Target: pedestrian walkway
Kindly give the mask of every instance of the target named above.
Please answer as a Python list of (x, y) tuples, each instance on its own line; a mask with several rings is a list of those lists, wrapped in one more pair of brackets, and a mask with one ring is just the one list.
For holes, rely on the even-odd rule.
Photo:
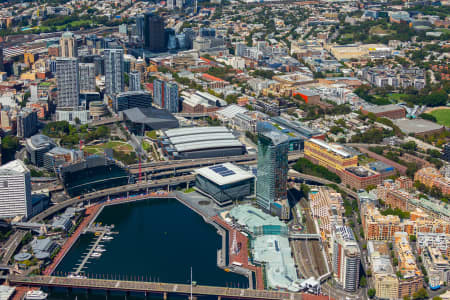
[(74, 232), (64, 244), (56, 256), (51, 264), (44, 270), (43, 275), (51, 275), (65, 256), (82, 233), (83, 233), (84, 229), (91, 221), (97, 214), (98, 210), (102, 207), (103, 204), (98, 204), (87, 208), (85, 212), (85, 217), (78, 227)]
[[(229, 239), (229, 243), (228, 247), (230, 248), (228, 252), (229, 254), (229, 262), (232, 263), (234, 262), (241, 263), (243, 268), (250, 270), (254, 272), (256, 277), (256, 289), (260, 290), (264, 290), (264, 283), (263, 279), (262, 268), (258, 266), (255, 266), (249, 263), (248, 253), (248, 238), (238, 230), (231, 227), (231, 226), (218, 216), (211, 218), (218, 224), (227, 230)], [(240, 249), (238, 253), (232, 253), (231, 248), (233, 242), (234, 236), (235, 234), (238, 245), (240, 245)]]

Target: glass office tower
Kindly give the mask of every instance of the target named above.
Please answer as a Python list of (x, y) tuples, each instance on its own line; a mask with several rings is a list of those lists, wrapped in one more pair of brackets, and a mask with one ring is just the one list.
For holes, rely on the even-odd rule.
[(287, 136), (285, 134), (275, 131), (265, 131), (258, 134), (258, 169), (257, 173), (256, 198), (257, 204), (263, 209), (268, 212), (273, 211), (273, 206), (275, 202), (281, 201), (287, 199), (287, 186), (288, 164), (288, 151), (289, 145)]

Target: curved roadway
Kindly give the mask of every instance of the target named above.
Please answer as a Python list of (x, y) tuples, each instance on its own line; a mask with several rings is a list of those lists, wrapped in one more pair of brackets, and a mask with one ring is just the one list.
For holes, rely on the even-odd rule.
[(338, 184), (335, 182), (330, 181), (326, 179), (302, 173), (296, 172), (298, 171), (291, 170), (288, 176), (294, 177), (308, 181), (320, 183), (325, 185), (330, 184), (336, 185), (342, 190), (350, 196), (356, 199), (358, 198), (358, 197), (357, 193), (343, 185), (344, 184)]
[(86, 194), (82, 196), (72, 198), (52, 206), (46, 210), (35, 216), (29, 222), (39, 222), (63, 209), (68, 207), (82, 202), (96, 199), (118, 194), (142, 190), (150, 188), (164, 187), (194, 181), (195, 177), (194, 175), (187, 175), (174, 178), (163, 179), (146, 183), (130, 184), (102, 190)]

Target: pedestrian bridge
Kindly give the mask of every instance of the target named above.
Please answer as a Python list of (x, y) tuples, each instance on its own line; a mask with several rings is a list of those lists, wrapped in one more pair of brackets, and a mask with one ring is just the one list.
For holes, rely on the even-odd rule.
[(22, 229), (28, 229), (39, 230), (44, 227), (46, 227), (48, 228), (52, 226), (48, 224), (39, 223), (35, 222), (13, 222), (12, 225), (14, 227)]
[(296, 233), (290, 232), (289, 235), (289, 239), (304, 240), (320, 240), (320, 235), (318, 234), (308, 234)]
[[(37, 276), (11, 275), (8, 277), (10, 284), (18, 285), (56, 287), (72, 288), (93, 289), (109, 291), (140, 292), (147, 294), (153, 293), (161, 295), (167, 300), (168, 294), (175, 295), (187, 295), (200, 296), (215, 296), (219, 299), (269, 299), (300, 300), (305, 299), (301, 293), (282, 292), (278, 291), (260, 290), (247, 289), (197, 285), (193, 286), (186, 284), (174, 284), (154, 282), (138, 281), (129, 281), (106, 279), (78, 278), (74, 278), (51, 276)], [(308, 299), (315, 299), (313, 295), (308, 295)], [(136, 276), (136, 280), (141, 279)]]

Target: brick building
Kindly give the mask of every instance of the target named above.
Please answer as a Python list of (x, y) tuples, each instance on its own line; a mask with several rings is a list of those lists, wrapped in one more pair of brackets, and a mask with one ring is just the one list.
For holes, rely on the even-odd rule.
[(369, 169), (364, 167), (359, 166), (357, 167), (352, 167), (344, 169), (339, 175), (340, 175), (343, 184), (347, 185), (351, 188), (360, 189), (365, 189), (369, 186), (376, 186), (382, 182), (383, 178), (381, 174)]
[(436, 169), (432, 167), (425, 167), (427, 168), (423, 168), (416, 172), (415, 177), (414, 176), (415, 181), (418, 181), (430, 188), (435, 187), (439, 188), (444, 195), (449, 195), (450, 193), (450, 179), (446, 177), (445, 177)]
[(384, 117), (392, 119), (396, 119), (405, 118), (406, 114), (406, 110), (403, 108), (397, 105), (391, 104), (387, 105), (375, 105), (371, 106), (361, 107), (361, 112), (366, 115), (370, 113), (372, 113), (377, 117)]

